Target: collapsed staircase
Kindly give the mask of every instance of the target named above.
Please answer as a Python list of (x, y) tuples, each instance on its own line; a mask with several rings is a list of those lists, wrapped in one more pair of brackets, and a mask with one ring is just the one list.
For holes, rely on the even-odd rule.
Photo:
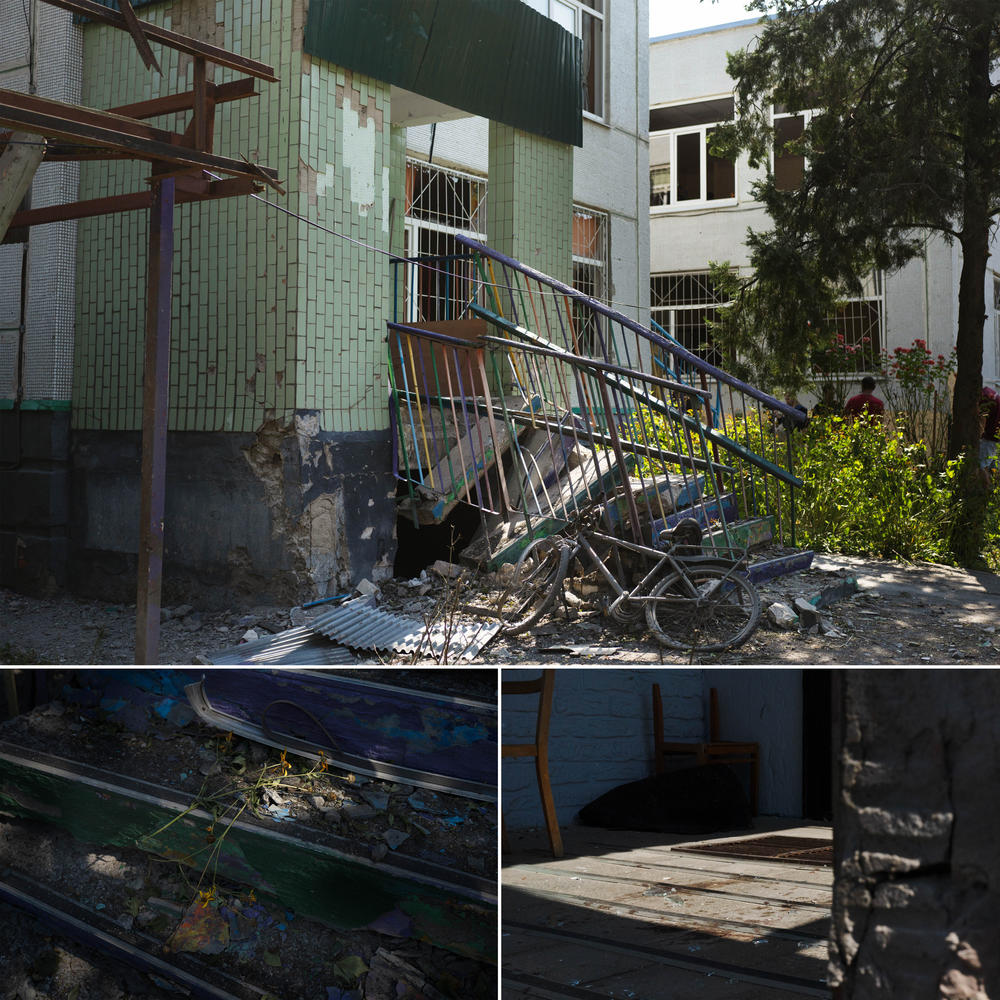
[[(442, 523), (459, 503), (468, 503), (483, 513), (483, 529), (461, 557), (488, 569), (515, 560), (531, 539), (561, 531), (588, 504), (605, 501), (608, 518), (635, 541), (656, 545), (661, 531), (690, 516), (704, 526), (706, 545), (759, 548), (770, 543), (778, 553), (750, 565), (755, 582), (808, 567), (813, 553), (795, 549), (795, 492), (802, 482), (793, 472), (792, 436), (803, 414), (692, 354), (664, 333), (645, 328), (626, 315), (480, 243), (458, 236), (466, 254), (447, 260), (449, 286), (464, 288), (468, 300), (449, 322), (388, 323), (392, 378), (395, 473), (408, 487), (400, 511), (418, 524)], [(443, 258), (407, 260), (409, 284), (440, 276)]]

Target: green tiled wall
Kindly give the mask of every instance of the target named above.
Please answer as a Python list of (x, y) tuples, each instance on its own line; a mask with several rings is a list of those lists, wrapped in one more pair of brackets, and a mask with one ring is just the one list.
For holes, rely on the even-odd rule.
[[(145, 8), (146, 19), (274, 65), (279, 83), (257, 82), (259, 96), (217, 108), (215, 151), (230, 156), (245, 156), (276, 168), (288, 194), (265, 191), (263, 197), (306, 221), (247, 197), (176, 208), (171, 371), (170, 427), (178, 430), (253, 431), (270, 418), (286, 419), (297, 409), (319, 410), (324, 431), (377, 431), (387, 426), (384, 332), (390, 277), (386, 255), (368, 247), (389, 248), (390, 142), (388, 86), (306, 57), (301, 51), (304, 0), (178, 0), (170, 6)], [(74, 422), (90, 429), (134, 429), (140, 426), (147, 220), (143, 212), (97, 217), (80, 223), (77, 344), (74, 372)], [(191, 59), (160, 47), (164, 77), (145, 70), (128, 35), (96, 24), (85, 28), (83, 103), (103, 108), (154, 97), (191, 85)], [(98, 162), (83, 164), (80, 198), (91, 198), (142, 188), (149, 169), (137, 164)], [(183, 131), (186, 115), (153, 123)], [(216, 69), (215, 83), (237, 78), (235, 71)]]
[(573, 147), (533, 135), (491, 120), (489, 127), (489, 167), (490, 243), (494, 248), (567, 283), (572, 283)]

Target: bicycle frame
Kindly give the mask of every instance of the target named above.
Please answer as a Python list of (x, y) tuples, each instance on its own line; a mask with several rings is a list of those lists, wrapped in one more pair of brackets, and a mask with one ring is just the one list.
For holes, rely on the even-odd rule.
[[(636, 600), (644, 602), (656, 600), (649, 595), (654, 581), (665, 565), (678, 575), (683, 582), (691, 598), (697, 600), (699, 595), (688, 574), (688, 567), (708, 565), (729, 570), (727, 575), (736, 571), (743, 561), (699, 555), (686, 558), (675, 556), (669, 549), (663, 551), (594, 531), (581, 531), (577, 533), (575, 540), (575, 550), (584, 552), (617, 595), (608, 609), (612, 611), (622, 603)], [(602, 542), (638, 553), (657, 560), (653, 567), (632, 590), (626, 590), (608, 568), (590, 543), (588, 535)]]

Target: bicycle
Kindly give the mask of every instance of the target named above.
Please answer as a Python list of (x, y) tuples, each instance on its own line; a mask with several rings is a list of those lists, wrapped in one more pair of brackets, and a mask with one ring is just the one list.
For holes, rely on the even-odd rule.
[[(511, 583), (501, 601), (501, 620), (508, 635), (524, 633), (542, 617), (560, 593), (571, 559), (585, 557), (615, 594), (605, 609), (621, 624), (635, 622), (644, 610), (648, 626), (660, 645), (679, 650), (719, 651), (741, 645), (755, 630), (761, 614), (760, 597), (746, 575), (747, 551), (722, 547), (704, 551), (701, 525), (688, 517), (660, 536), (661, 549), (618, 538), (590, 526), (593, 512), (588, 510), (566, 529), (569, 536), (552, 536), (531, 541), (518, 560)], [(637, 583), (629, 587), (622, 581), (639, 575), (633, 564), (653, 563)], [(516, 593), (514, 604), (507, 607), (507, 597)], [(608, 558), (602, 558), (597, 548), (607, 550)], [(607, 566), (612, 561), (618, 575)]]

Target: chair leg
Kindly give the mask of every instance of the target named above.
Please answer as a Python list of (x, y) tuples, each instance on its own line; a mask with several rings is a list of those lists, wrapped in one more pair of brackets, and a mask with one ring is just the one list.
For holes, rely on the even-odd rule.
[(563, 856), (563, 846), (549, 780), (547, 754), (541, 746), (536, 761), (536, 770), (542, 807), (553, 856), (558, 859)]

